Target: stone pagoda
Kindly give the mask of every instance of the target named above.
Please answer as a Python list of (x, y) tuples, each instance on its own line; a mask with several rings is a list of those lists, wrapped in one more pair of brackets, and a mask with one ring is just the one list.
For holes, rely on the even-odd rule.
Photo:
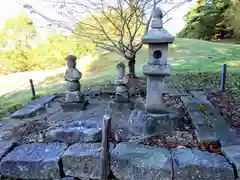
[(128, 102), (130, 101), (129, 88), (127, 86), (128, 80), (129, 79), (125, 77), (125, 64), (122, 62), (121, 62), (117, 64), (116, 69), (116, 77), (115, 82), (116, 88), (116, 92), (114, 100), (115, 102), (119, 102), (119, 103), (123, 102)]
[(148, 62), (143, 65), (143, 72), (147, 77), (147, 86), (146, 103), (145, 108), (147, 113), (162, 113), (166, 112), (166, 108), (163, 101), (163, 90), (165, 89), (164, 82), (165, 77), (170, 75), (170, 67), (168, 63), (168, 45), (174, 41), (174, 37), (166, 30), (163, 27), (163, 14), (160, 8), (156, 7), (152, 14), (151, 27), (149, 31), (144, 35), (142, 42), (149, 45)]
[(65, 73), (64, 78), (66, 82), (66, 95), (64, 104), (62, 106), (64, 110), (73, 110), (75, 109), (79, 110), (84, 109), (88, 102), (85, 100), (85, 96), (84, 95), (81, 91), (81, 85), (79, 80), (82, 78), (82, 73), (76, 69), (76, 56), (70, 55), (66, 57), (66, 59), (67, 69)]

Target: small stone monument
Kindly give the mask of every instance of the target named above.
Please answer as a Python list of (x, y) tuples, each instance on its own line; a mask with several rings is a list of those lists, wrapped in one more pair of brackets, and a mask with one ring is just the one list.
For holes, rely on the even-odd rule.
[(70, 55), (66, 57), (66, 59), (67, 69), (65, 73), (64, 78), (66, 82), (66, 93), (65, 104), (64, 102), (63, 107), (64, 109), (68, 109), (70, 110), (71, 108), (84, 109), (87, 103), (84, 94), (81, 93), (81, 85), (79, 80), (82, 78), (82, 73), (76, 69), (76, 56)]
[(174, 38), (168, 31), (163, 28), (163, 24), (162, 17), (163, 19), (163, 14), (160, 8), (156, 7), (152, 15), (151, 25), (151, 29), (144, 35), (142, 42), (149, 45), (149, 49), (148, 62), (143, 65), (143, 72), (147, 77), (147, 88), (146, 103), (145, 108), (147, 113), (162, 113), (166, 112), (166, 108), (163, 101), (163, 95), (162, 93), (165, 88), (164, 83), (164, 78), (170, 75), (170, 67), (168, 63), (168, 44), (173, 42)]
[(116, 72), (116, 78), (115, 82), (116, 88), (116, 92), (114, 101), (117, 102), (129, 102), (130, 100), (129, 90), (127, 86), (128, 80), (125, 76), (125, 67), (124, 63), (121, 62), (117, 64), (116, 69), (117, 67)]

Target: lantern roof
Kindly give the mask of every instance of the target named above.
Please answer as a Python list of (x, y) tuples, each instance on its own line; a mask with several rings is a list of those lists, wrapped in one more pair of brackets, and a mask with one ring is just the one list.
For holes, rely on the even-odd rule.
[(158, 7), (157, 7), (153, 10), (152, 14), (152, 18), (150, 23), (150, 27), (151, 27), (148, 32), (144, 35), (142, 40), (143, 44), (169, 44), (173, 42), (174, 40), (174, 36), (171, 35), (167, 30), (163, 28), (163, 22), (162, 17), (163, 19), (163, 14), (160, 8)]

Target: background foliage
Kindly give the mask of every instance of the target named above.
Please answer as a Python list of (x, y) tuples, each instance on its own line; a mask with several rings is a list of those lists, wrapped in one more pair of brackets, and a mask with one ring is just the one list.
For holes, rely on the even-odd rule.
[(187, 23), (185, 27), (178, 35), (179, 37), (183, 37), (201, 39), (207, 40), (220, 39), (240, 39), (240, 4), (239, 0), (199, 0), (194, 8), (186, 14), (185, 19)]
[(95, 49), (95, 46), (92, 44), (84, 42), (73, 36), (66, 36), (59, 34), (54, 33), (49, 35), (47, 40), (42, 41), (39, 35), (36, 30), (36, 28), (31, 20), (22, 14), (20, 14), (17, 18), (13, 18), (6, 21), (3, 29), (0, 33), (0, 74), (7, 74), (11, 73), (28, 71), (37, 70), (52, 69), (60, 67), (64, 65), (65, 63), (64, 57), (70, 54), (75, 54), (79, 58), (85, 54)]

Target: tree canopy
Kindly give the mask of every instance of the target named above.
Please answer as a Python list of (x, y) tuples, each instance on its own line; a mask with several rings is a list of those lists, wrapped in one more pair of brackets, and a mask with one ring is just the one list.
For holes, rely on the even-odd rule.
[(6, 74), (10, 73), (27, 71), (45, 69), (52, 69), (60, 67), (65, 65), (65, 61), (64, 58), (69, 54), (74, 54), (80, 57), (85, 54), (95, 49), (94, 45), (90, 43), (82, 43), (77, 39), (73, 36), (66, 36), (61, 34), (53, 33), (49, 34), (48, 39), (45, 41), (39, 42), (37, 39), (41, 38), (37, 32), (34, 23), (22, 13), (17, 17), (6, 20), (3, 30), (0, 33), (0, 74)]
[(234, 1), (226, 0), (199, 0), (194, 8), (186, 14), (185, 19), (187, 23), (185, 27), (179, 34), (180, 37), (194, 38), (208, 40), (217, 39), (240, 38), (240, 4), (238, 0), (232, 0)]

